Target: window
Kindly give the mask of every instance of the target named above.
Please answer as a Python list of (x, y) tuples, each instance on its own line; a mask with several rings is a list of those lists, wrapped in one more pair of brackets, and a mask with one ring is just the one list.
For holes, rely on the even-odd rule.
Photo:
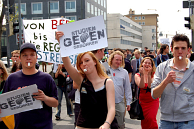
[(102, 9), (101, 11), (101, 15), (104, 15), (104, 13)]
[(67, 16), (64, 18), (71, 20), (75, 20), (76, 21), (77, 20), (76, 16)]
[(43, 12), (43, 8), (42, 10), (43, 6), (42, 8), (42, 2), (37, 2), (35, 3), (31, 3), (32, 9), (32, 14), (42, 14)]
[[(26, 3), (22, 3), (20, 4), (21, 8), (20, 6), (21, 10), (21, 14), (26, 15)], [(19, 14), (19, 12), (18, 8), (16, 9), (15, 7), (16, 11), (16, 14)], [(18, 3), (16, 3), (16, 6), (18, 6)]]
[(103, 6), (104, 1), (102, 0), (101, 1), (101, 6)]
[(91, 3), (91, 14), (94, 14), (94, 7)]
[(87, 12), (90, 13), (90, 3), (87, 2)]
[(155, 47), (156, 45), (156, 43), (152, 43), (152, 46)]
[(50, 4), (50, 13), (59, 13), (59, 1), (54, 2), (56, 1), (51, 1)]
[(95, 6), (95, 16), (98, 16), (97, 6), (96, 8)]
[(76, 1), (65, 1), (65, 12), (76, 12)]
[(141, 25), (141, 22), (139, 22), (139, 25)]
[(135, 17), (135, 20), (137, 20), (137, 17)]
[(102, 0), (98, 0), (98, 4), (100, 4), (100, 1)]
[(156, 36), (154, 34), (152, 37), (152, 40), (155, 40), (156, 38)]
[(97, 2), (97, 0), (94, 1)]
[(106, 0), (104, 0), (104, 8), (106, 8)]
[(155, 29), (152, 29), (152, 33), (155, 33)]
[(62, 18), (59, 16), (50, 16), (51, 19), (58, 18)]
[(141, 16), (139, 16), (139, 20), (141, 20)]
[(104, 12), (104, 20), (106, 20), (106, 12)]
[(20, 9), (21, 7), (21, 14), (27, 15), (26, 14), (26, 3), (21, 3), (20, 7), (21, 5)]
[(44, 18), (42, 17), (32, 17), (32, 20), (42, 20)]
[(142, 22), (142, 25), (145, 25), (145, 22)]
[(99, 8), (98, 11), (98, 16), (101, 15), (101, 12)]
[(142, 16), (142, 20), (145, 20), (145, 16)]

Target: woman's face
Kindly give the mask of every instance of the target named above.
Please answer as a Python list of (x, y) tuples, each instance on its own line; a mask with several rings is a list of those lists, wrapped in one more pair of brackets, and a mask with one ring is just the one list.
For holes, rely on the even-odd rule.
[(85, 73), (91, 72), (95, 67), (96, 63), (89, 54), (87, 54), (83, 55), (83, 57), (81, 59), (80, 68), (83, 70), (81, 71), (85, 71), (82, 69), (86, 69), (87, 71)]
[(152, 63), (150, 59), (145, 59), (142, 65), (145, 70), (148, 70), (150, 66), (152, 69)]

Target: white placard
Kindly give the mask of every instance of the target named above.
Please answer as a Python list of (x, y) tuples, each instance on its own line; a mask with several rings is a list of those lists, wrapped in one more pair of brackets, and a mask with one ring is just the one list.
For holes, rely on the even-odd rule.
[(60, 54), (60, 47), (58, 42), (55, 38), (55, 33), (57, 30), (57, 25), (64, 24), (68, 23), (70, 20), (63, 18), (56, 18), (54, 19), (33, 20), (23, 20), (23, 28), (24, 32), (25, 42), (33, 43), (36, 46), (38, 58), (38, 61), (43, 61), (53, 63), (61, 64), (62, 62)]
[(0, 110), (1, 108), (0, 118), (3, 117), (10, 115), (16, 114), (21, 112), (28, 111), (30, 110), (43, 108), (40, 100), (37, 100), (32, 97), (33, 93), (38, 92), (37, 86), (38, 85), (34, 84), (29, 86), (16, 90), (1, 94), (0, 97)]
[(164, 38), (160, 39), (160, 42), (163, 44), (168, 44), (170, 47), (170, 42), (169, 38)]
[(61, 56), (62, 57), (64, 57), (80, 53), (98, 49), (104, 48), (108, 46), (107, 39), (106, 31), (104, 22), (103, 17), (104, 16), (96, 16), (98, 17), (94, 17), (78, 21), (75, 22), (62, 25), (58, 25), (57, 28), (58, 31), (62, 31), (64, 32), (64, 36), (60, 38)]

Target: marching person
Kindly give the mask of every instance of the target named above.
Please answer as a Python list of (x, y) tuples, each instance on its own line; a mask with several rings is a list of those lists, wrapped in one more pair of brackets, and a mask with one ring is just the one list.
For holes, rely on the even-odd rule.
[(149, 57), (144, 57), (146, 58), (142, 59), (139, 70), (139, 73), (136, 73), (135, 76), (135, 82), (140, 89), (139, 100), (143, 112), (144, 118), (145, 119), (141, 120), (141, 125), (142, 129), (158, 129), (158, 125), (157, 123), (156, 116), (158, 111), (159, 105), (159, 98), (157, 99), (153, 99), (151, 96), (151, 83), (153, 82), (153, 78), (156, 68), (153, 60)]
[(126, 106), (124, 102), (124, 94), (126, 98), (127, 107), (127, 111), (131, 110), (130, 109), (130, 104), (132, 100), (131, 84), (129, 79), (128, 72), (124, 69), (123, 68), (125, 64), (124, 59), (124, 55), (122, 52), (118, 51), (114, 51), (110, 56), (108, 61), (110, 68), (110, 72), (112, 77), (111, 77), (114, 83), (115, 91), (115, 100), (116, 118), (118, 123), (119, 129), (124, 129), (125, 125), (124, 123), (125, 115), (125, 110)]
[(67, 73), (65, 68), (64, 65), (60, 64), (59, 63), (58, 68), (55, 74), (55, 78), (57, 78), (58, 82), (57, 88), (58, 92), (58, 103), (59, 103), (57, 108), (57, 112), (55, 116), (56, 118), (56, 120), (60, 120), (61, 118), (60, 119), (61, 109), (61, 104), (63, 97), (63, 93), (64, 93), (66, 101), (67, 113), (70, 117), (73, 116), (71, 106), (70, 99), (69, 101), (67, 90), (67, 86), (66, 81), (67, 77)]
[[(86, 52), (78, 54), (76, 64), (77, 70), (71, 65), (69, 57), (63, 57), (62, 59), (65, 67), (67, 71), (72, 78), (75, 83), (76, 83), (77, 87), (73, 87), (79, 89), (80, 89), (80, 98), (81, 96), (80, 103), (80, 112), (77, 120), (77, 124), (76, 128), (79, 129), (88, 128), (92, 128), (109, 129), (114, 118), (115, 114), (114, 86), (112, 80), (110, 79), (105, 79), (109, 77), (103, 71), (99, 62), (92, 52)], [(59, 31), (57, 32), (56, 33), (56, 38), (59, 42), (59, 38), (64, 35), (63, 32)]]
[(11, 52), (12, 57), (11, 58), (13, 63), (11, 67), (11, 73), (15, 72), (21, 69), (21, 65), (19, 57), (20, 53), (20, 50), (15, 50)]
[(37, 60), (37, 53), (36, 49), (34, 45), (30, 43), (25, 43), (21, 46), (20, 51), (20, 58), (22, 66), (22, 70), (16, 72), (11, 74), (6, 81), (3, 89), (3, 93), (5, 93), (11, 91), (16, 90), (29, 85), (36, 84), (38, 89), (38, 92), (33, 94), (35, 99), (42, 101), (43, 105), (43, 108), (28, 111), (19, 113), (14, 115), (15, 119), (15, 129), (51, 129), (53, 128), (52, 121), (52, 107), (57, 107), (58, 103), (57, 93), (57, 89), (54, 81), (50, 75), (46, 73), (37, 70), (35, 67)]
[[(0, 83), (1, 81), (0, 86), (0, 94), (1, 94), (3, 90), (4, 84), (8, 76), (8, 73), (6, 68), (3, 62), (3, 61), (0, 60)], [(0, 117), (0, 128), (3, 129), (8, 129), (8, 128), (2, 120)]]
[(190, 60), (186, 57), (189, 51), (189, 43), (190, 45), (189, 39), (186, 35), (180, 34), (176, 34), (172, 39), (171, 46), (171, 50), (173, 53), (174, 58), (168, 60), (160, 64), (157, 68), (154, 76), (154, 80), (152, 84), (151, 85), (151, 90), (152, 98), (156, 99), (160, 97), (161, 97), (160, 103), (161, 111), (161, 116), (159, 125), (159, 129), (193, 129), (194, 127), (194, 80), (193, 82), (194, 76), (194, 64), (190, 62)]

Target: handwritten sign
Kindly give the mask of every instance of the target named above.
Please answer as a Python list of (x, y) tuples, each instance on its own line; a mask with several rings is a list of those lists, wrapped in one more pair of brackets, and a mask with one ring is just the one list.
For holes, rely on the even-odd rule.
[(38, 61), (42, 61), (47, 62), (61, 64), (62, 62), (60, 54), (60, 47), (58, 42), (55, 38), (55, 33), (57, 30), (57, 25), (60, 25), (68, 23), (70, 20), (63, 18), (55, 18), (57, 19), (52, 19), (34, 20), (23, 20), (23, 24), (24, 32), (25, 42), (33, 43), (36, 46), (38, 58)]
[(93, 50), (104, 48), (108, 46), (107, 39), (106, 31), (104, 22), (103, 17), (104, 16), (96, 16), (98, 17), (94, 17), (78, 21), (75, 22), (62, 25), (58, 25), (57, 28), (58, 31), (62, 31), (64, 32), (64, 36), (60, 38), (61, 56), (62, 57), (64, 57), (80, 53)]
[(42, 108), (42, 105), (40, 100), (37, 100), (33, 98), (33, 93), (38, 92), (37, 85), (35, 84), (28, 86), (24, 88), (8, 92), (0, 95), (0, 110), (1, 108), (0, 118), (3, 117), (15, 114), (22, 112), (31, 110), (36, 109)]

